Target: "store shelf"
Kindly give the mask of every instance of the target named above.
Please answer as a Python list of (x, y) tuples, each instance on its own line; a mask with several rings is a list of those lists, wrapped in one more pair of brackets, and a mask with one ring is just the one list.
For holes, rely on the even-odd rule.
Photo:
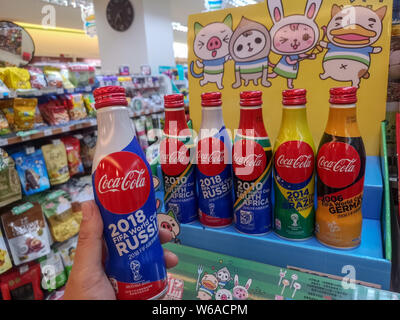
[(1, 135), (0, 142), (0, 147), (13, 145), (18, 143), (30, 141), (46, 137), (49, 137), (63, 133), (76, 131), (77, 130), (93, 127), (97, 126), (97, 122), (95, 118), (86, 118), (86, 119), (71, 121), (66, 124), (62, 125), (54, 126), (46, 126), (35, 129), (25, 133), (26, 135), (21, 136), (20, 133), (14, 133), (2, 136)]
[(181, 225), (181, 232), (179, 238), (182, 244), (264, 263), (285, 268), (291, 266), (342, 277), (346, 277), (348, 271), (343, 271), (345, 266), (354, 266), (357, 280), (379, 285), (382, 289), (390, 290), (391, 261), (384, 259), (384, 246), (381, 228), (381, 217), (383, 189), (381, 171), (378, 157), (367, 157), (367, 171), (365, 179), (364, 199), (362, 208), (363, 216), (362, 240), (360, 247), (350, 250), (344, 250), (334, 249), (323, 245), (314, 238), (301, 242), (297, 242), (285, 240), (272, 233), (262, 236), (253, 236), (239, 233), (232, 225), (226, 228), (216, 229), (205, 227), (198, 222)]
[(57, 88), (48, 88), (40, 90), (36, 89), (18, 90), (14, 91), (10, 91), (10, 93), (8, 93), (0, 92), (0, 99), (6, 99), (18, 97), (37, 97), (49, 95), (74, 94), (72, 93), (88, 93), (93, 91), (94, 87), (90, 86), (85, 86), (87, 87), (69, 89)]

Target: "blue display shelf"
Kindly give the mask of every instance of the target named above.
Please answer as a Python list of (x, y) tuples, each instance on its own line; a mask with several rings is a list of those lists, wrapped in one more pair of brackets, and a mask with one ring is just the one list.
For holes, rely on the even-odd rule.
[(379, 157), (367, 157), (364, 194), (364, 199), (362, 207), (363, 219), (362, 238), (361, 245), (357, 248), (350, 250), (338, 250), (323, 245), (314, 238), (301, 242), (297, 242), (285, 240), (272, 233), (262, 236), (253, 236), (240, 233), (232, 226), (219, 229), (204, 227), (198, 221), (190, 224), (181, 225), (181, 231), (178, 237), (182, 244), (198, 248), (217, 252), (281, 267), (296, 267), (336, 276), (343, 277), (347, 276), (346, 266), (354, 266), (356, 280), (377, 285), (386, 290), (390, 290), (391, 261), (385, 259), (381, 223), (381, 218), (383, 194), (383, 183)]

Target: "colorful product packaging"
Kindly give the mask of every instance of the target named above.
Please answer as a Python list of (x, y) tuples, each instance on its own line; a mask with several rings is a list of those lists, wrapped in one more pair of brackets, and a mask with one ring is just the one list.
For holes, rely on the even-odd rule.
[(1, 218), (7, 240), (10, 247), (11, 254), (15, 265), (19, 265), (31, 261), (48, 254), (50, 251), (50, 245), (47, 233), (45, 229), (46, 227), (40, 204), (33, 202), (27, 202), (16, 205), (10, 210), (1, 215)]
[(78, 174), (84, 173), (84, 170), (82, 160), (80, 156), (80, 143), (78, 139), (74, 137), (63, 137), (65, 138), (61, 138), (61, 139), (65, 146), (67, 154), (68, 165), (69, 169), (70, 176), (72, 176)]
[(0, 135), (10, 134), (9, 133), (11, 132), (7, 119), (2, 111), (0, 109)]
[(0, 108), (7, 120), (10, 129), (13, 129), (14, 127), (14, 111), (13, 107), (14, 103), (13, 99), (0, 99)]
[(7, 249), (6, 244), (3, 237), (1, 230), (0, 231), (0, 274), (1, 274), (7, 271), (12, 268), (12, 264), (10, 256)]
[(87, 117), (87, 114), (83, 99), (82, 94), (73, 94), (69, 95), (66, 95), (64, 100), (64, 104), (66, 107), (68, 111), (71, 120), (79, 120)]
[(17, 171), (15, 168), (15, 163), (13, 159), (4, 150), (0, 148), (0, 206), (2, 207), (20, 199), (21, 199), (21, 188), (19, 180)]
[(69, 174), (67, 156), (64, 144), (59, 140), (55, 140), (55, 143), (44, 145), (41, 148), (44, 157), (50, 180), (50, 185), (57, 185), (65, 182), (69, 180), (70, 176)]
[(27, 69), (30, 75), (30, 83), (32, 88), (34, 88), (39, 89), (39, 90), (47, 87), (47, 83), (44, 75), (41, 69), (33, 66), (28, 66)]
[(16, 131), (25, 130), (30, 130), (34, 128), (35, 122), (35, 116), (37, 103), (37, 99), (35, 98), (28, 99), (24, 98), (15, 98), (13, 106), (14, 110), (14, 128)]
[(7, 67), (4, 71), (4, 82), (9, 89), (17, 90), (18, 89), (31, 89), (30, 78), (30, 76), (28, 70), (16, 67)]
[(68, 123), (70, 119), (68, 112), (62, 101), (55, 96), (50, 96), (40, 100), (39, 107), (40, 112), (42, 116), (47, 123), (51, 125), (58, 125)]
[(4, 300), (43, 300), (44, 296), (43, 292), (40, 287), (41, 275), (40, 265), (36, 263), (30, 263), (13, 271), (3, 275), (0, 278), (0, 285), (1, 295)]
[(12, 154), (21, 183), (23, 191), (25, 195), (30, 195), (41, 192), (50, 188), (50, 184), (48, 176), (44, 158), (41, 150), (39, 149), (30, 154), (27, 154), (26, 151), (23, 151)]
[(81, 141), (81, 158), (84, 166), (85, 172), (89, 172), (90, 174), (93, 161), (96, 143), (97, 141), (97, 136), (93, 134), (88, 134), (83, 136), (83, 139), (79, 140)]
[(79, 218), (78, 222), (75, 218), (75, 215), (73, 215), (71, 203), (71, 198), (69, 194), (63, 190), (57, 190), (49, 193), (41, 203), (42, 210), (48, 221), (51, 234), (55, 242), (62, 242), (70, 238), (75, 235), (79, 232), (80, 222), (81, 222)]
[(42, 277), (41, 286), (43, 289), (51, 292), (65, 285), (67, 279), (67, 275), (62, 261), (61, 254), (54, 248), (50, 254), (39, 259)]
[(60, 71), (60, 69), (52, 66), (45, 66), (43, 69), (47, 82), (49, 87), (59, 88), (63, 88), (63, 80)]
[(68, 277), (69, 277), (72, 267), (74, 260), (77, 245), (78, 241), (78, 236), (76, 236), (69, 239), (69, 240), (57, 245), (58, 252), (60, 252), (67, 276)]
[(85, 64), (73, 63), (75, 64), (71, 64), (68, 66), (69, 74), (69, 79), (74, 86), (76, 87), (80, 87), (93, 86), (95, 82), (95, 70), (93, 66), (90, 66)]
[(95, 101), (93, 95), (94, 94), (85, 94), (83, 97), (84, 103), (86, 108), (87, 114), (90, 117), (95, 117), (96, 115), (95, 105)]
[(145, 122), (146, 118), (143, 116), (141, 117), (134, 120), (133, 119), (136, 131), (136, 134), (139, 141), (140, 145), (143, 150), (146, 150), (148, 147), (148, 143), (147, 136), (145, 128)]

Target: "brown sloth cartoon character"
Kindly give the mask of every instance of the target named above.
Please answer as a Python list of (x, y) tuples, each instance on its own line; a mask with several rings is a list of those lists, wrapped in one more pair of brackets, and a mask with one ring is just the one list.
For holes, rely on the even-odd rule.
[(261, 79), (261, 85), (267, 87), (272, 86), (268, 79), (269, 54), (271, 49), (271, 38), (268, 29), (263, 25), (255, 21), (243, 17), (235, 30), (231, 38), (229, 45), (229, 51), (230, 57), (235, 61), (235, 83), (231, 86), (234, 88), (239, 88), (242, 84), (242, 79), (246, 87), (251, 80), (256, 86)]

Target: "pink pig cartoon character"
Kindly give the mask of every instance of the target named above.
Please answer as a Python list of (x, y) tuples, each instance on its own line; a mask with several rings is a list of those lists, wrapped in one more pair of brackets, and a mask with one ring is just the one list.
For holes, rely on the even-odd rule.
[(239, 286), (239, 281), (237, 273), (234, 277), (234, 287), (232, 291), (233, 291), (233, 299), (236, 300), (245, 300), (248, 298), (249, 294), (248, 295), (248, 290), (252, 282), (252, 279), (248, 279), (244, 287), (240, 285)]
[(307, 59), (316, 59), (315, 53), (307, 54), (307, 52), (315, 48), (319, 40), (320, 33), (319, 28), (315, 21), (317, 15), (321, 6), (322, 0), (308, 0), (306, 6), (304, 15), (293, 15), (285, 17), (281, 0), (268, 0), (268, 6), (269, 12), (274, 24), (271, 29), (270, 33), (272, 40), (272, 44), (271, 51), (282, 56), (279, 62), (273, 67), (273, 73), (269, 73), (269, 78), (276, 78), (278, 75), (287, 79), (287, 88), (294, 89), (293, 81), (298, 77), (300, 61)]

